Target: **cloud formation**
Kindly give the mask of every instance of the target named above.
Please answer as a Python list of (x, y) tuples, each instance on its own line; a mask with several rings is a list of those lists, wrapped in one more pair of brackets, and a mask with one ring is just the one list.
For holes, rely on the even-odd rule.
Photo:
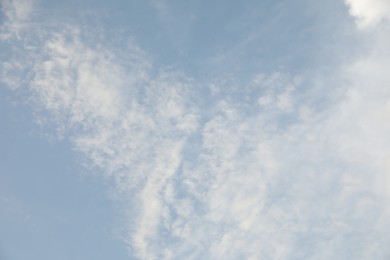
[(359, 28), (365, 28), (375, 26), (383, 20), (388, 20), (390, 17), (390, 2), (386, 0), (345, 0), (346, 4), (349, 6), (350, 14), (356, 18), (356, 21)]
[[(339, 74), (329, 76), (297, 75), (281, 70), (270, 73), (259, 72), (244, 84), (218, 80), (202, 87), (193, 79), (177, 71), (159, 67), (141, 48), (129, 40), (121, 47), (113, 47), (90, 28), (67, 24), (48, 28), (35, 26), (19, 31), (24, 37), (13, 37), (5, 48), (16, 43), (26, 46), (21, 51), (23, 55), (12, 55), (2, 63), (3, 68), (17, 63), (15, 73), (2, 74), (2, 81), (14, 88), (19, 87), (33, 100), (35, 109), (39, 109), (38, 118), (46, 120), (47, 114), (62, 136), (70, 139), (76, 150), (84, 155), (91, 169), (97, 169), (114, 184), (114, 189), (127, 214), (125, 242), (129, 245), (130, 256), (142, 259), (386, 259), (389, 255), (390, 227), (388, 203), (389, 198), (390, 124), (390, 79), (387, 72), (390, 58), (386, 48), (389, 38), (379, 31), (368, 55), (351, 63), (340, 67)], [(363, 1), (349, 1), (353, 15), (359, 14)], [(326, 84), (331, 76), (335, 85)], [(22, 2), (6, 1), (9, 5)], [(3, 32), (11, 29), (3, 26)]]

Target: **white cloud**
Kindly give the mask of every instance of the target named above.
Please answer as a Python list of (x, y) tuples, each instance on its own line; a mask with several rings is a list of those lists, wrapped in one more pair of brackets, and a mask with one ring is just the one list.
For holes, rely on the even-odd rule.
[(3, 13), (10, 21), (14, 21), (14, 22), (18, 21), (27, 20), (32, 10), (33, 5), (34, 1), (32, 0), (3, 0), (0, 3), (1, 5), (1, 9)]
[[(224, 84), (212, 84), (212, 98), (196, 91), (196, 83), (179, 73), (156, 68), (151, 59), (134, 44), (118, 50), (105, 43), (94, 46), (89, 45), (94, 39), (83, 40), (81, 28), (69, 26), (65, 29), (43, 32), (45, 28), (31, 28), (40, 32), (41, 40), (29, 39), (41, 51), (33, 55), (30, 49), (22, 49), (25, 57), (31, 57), (31, 64), (25, 64), (16, 55), (3, 63), (3, 67), (18, 67), (18, 71), (28, 71), (27, 92), (72, 142), (77, 150), (85, 155), (90, 166), (96, 167), (115, 184), (116, 195), (121, 199), (128, 215), (126, 240), (135, 256), (142, 259), (383, 259), (388, 253), (389, 232), (390, 223), (388, 219), (390, 138), (390, 100), (388, 68), (390, 57), (386, 52), (387, 36), (373, 44), (374, 51), (368, 56), (349, 65), (340, 72), (349, 83), (339, 82), (338, 89), (328, 85), (325, 89), (310, 90), (305, 85), (311, 85), (310, 76), (300, 77), (281, 72), (255, 75), (250, 84), (226, 89)], [(318, 108), (312, 100), (323, 99), (325, 91), (329, 97), (334, 91), (345, 95)]]
[[(1, 59), (5, 61), (0, 64), (0, 82), (2, 82), (8, 87), (14, 90), (26, 83), (26, 78), (20, 77), (20, 74), (27, 74), (28, 65), (25, 63), (29, 62), (29, 58), (25, 56), (25, 60), (6, 57), (9, 55), (8, 51), (12, 52), (12, 56), (23, 56), (27, 53), (18, 52), (18, 49), (23, 49), (27, 46), (22, 46), (22, 44), (26, 44), (23, 40), (23, 34), (28, 33), (26, 30), (33, 12), (34, 0), (0, 0), (0, 11), (4, 18), (0, 26), (0, 46), (3, 50)], [(12, 41), (17, 39), (20, 41)]]
[(3, 25), (0, 25), (0, 41), (8, 39), (15, 36), (20, 37), (21, 30), (26, 28), (28, 22), (31, 17), (33, 11), (33, 7), (35, 2), (34, 0), (0, 0), (0, 8), (2, 13), (6, 19), (5, 20)]
[(72, 32), (71, 36), (77, 38), (67, 44), (64, 39), (56, 38), (48, 41), (44, 47), (46, 53), (51, 58), (35, 63), (34, 79), (32, 85), (38, 95), (38, 97), (48, 110), (57, 113), (63, 113), (64, 109), (68, 111), (68, 119), (71, 124), (82, 123), (92, 120), (101, 119), (117, 118), (122, 102), (118, 88), (124, 84), (124, 73), (119, 66), (110, 60), (109, 54), (105, 53), (101, 53), (90, 49), (79, 42), (77, 33)]
[(390, 17), (390, 2), (387, 0), (344, 0), (349, 7), (350, 14), (356, 18), (356, 22), (359, 28), (365, 28), (377, 25), (379, 23), (383, 20), (388, 20)]
[(11, 62), (6, 62), (2, 63), (1, 67), (2, 69), (0, 79), (5, 85), (14, 90), (18, 88), (18, 86), (22, 85), (23, 81), (18, 75), (19, 75), (24, 66), (19, 62), (15, 61), (9, 61)]

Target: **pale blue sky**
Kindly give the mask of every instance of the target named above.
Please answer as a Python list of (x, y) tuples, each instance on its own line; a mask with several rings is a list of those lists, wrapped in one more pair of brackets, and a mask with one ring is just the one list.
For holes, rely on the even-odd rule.
[(5, 89), (1, 90), (1, 116), (2, 120), (1, 137), (1, 162), (0, 189), (1, 205), (0, 224), (2, 232), (0, 238), (1, 259), (110, 259), (127, 259), (126, 249), (115, 234), (116, 230), (115, 223), (118, 219), (118, 209), (108, 197), (107, 187), (100, 178), (93, 177), (79, 165), (80, 161), (72, 152), (68, 142), (51, 142), (44, 138), (42, 129), (34, 123), (31, 111), (26, 107), (12, 100), (18, 98)]
[(389, 259), (390, 234), (390, 79), (386, 68), (390, 67), (390, 5), (387, 0), (253, 1), (184, 1), (172, 0), (92, 1), (0, 0), (0, 121), (0, 258), (13, 260), (88, 259)]

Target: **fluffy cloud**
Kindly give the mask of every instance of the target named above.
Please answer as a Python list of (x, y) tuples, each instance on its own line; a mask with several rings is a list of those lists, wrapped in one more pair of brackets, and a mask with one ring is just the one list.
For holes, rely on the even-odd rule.
[(373, 26), (385, 19), (390, 19), (390, 2), (386, 0), (345, 0), (350, 10), (350, 14), (356, 18), (356, 21), (359, 28), (365, 28)]

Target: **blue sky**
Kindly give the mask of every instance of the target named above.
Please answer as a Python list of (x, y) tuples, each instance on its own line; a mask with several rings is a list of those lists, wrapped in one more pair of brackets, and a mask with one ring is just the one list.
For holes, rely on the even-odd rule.
[(7, 259), (268, 259), (388, 259), (390, 238), (390, 77), (387, 70), (390, 64), (390, 4), (387, 0), (273, 1), (178, 1), (172, 0), (106, 1), (1, 0), (0, 33), (0, 138), (0, 257)]

